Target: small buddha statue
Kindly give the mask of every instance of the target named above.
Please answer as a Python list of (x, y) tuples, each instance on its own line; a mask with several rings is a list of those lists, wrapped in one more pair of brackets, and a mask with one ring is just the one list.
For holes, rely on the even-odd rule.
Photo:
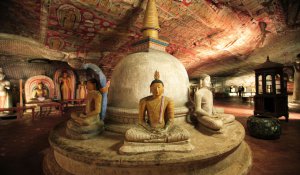
[[(163, 82), (159, 78), (159, 74), (156, 70), (155, 75), (155, 80), (153, 80), (150, 86), (150, 90), (153, 95), (142, 98), (139, 103), (139, 121), (138, 126), (132, 128), (126, 131), (124, 145), (120, 149), (120, 153), (131, 154), (146, 152), (157, 151), (180, 151), (184, 152), (192, 150), (193, 146), (189, 144), (190, 133), (185, 129), (179, 126), (174, 124), (174, 104), (172, 99), (163, 95), (164, 90), (164, 86)], [(172, 143), (177, 144), (180, 148), (182, 142), (182, 149), (176, 149), (168, 148), (168, 145), (172, 145)], [(143, 145), (139, 145), (140, 143), (144, 143)], [(158, 144), (164, 144), (162, 146)], [(146, 146), (149, 149), (145, 149)], [(137, 144), (135, 148), (135, 143)]]
[(71, 85), (71, 79), (68, 75), (68, 73), (69, 72), (66, 71), (62, 72), (62, 76), (59, 78), (60, 88), (61, 92), (62, 100), (67, 100), (71, 99), (71, 92), (72, 94)]
[(5, 76), (5, 74), (3, 72), (2, 68), (0, 68), (0, 108), (7, 108), (11, 106), (10, 100), (9, 96), (8, 91), (10, 88), (10, 82), (6, 80), (4, 80)]
[(44, 86), (43, 82), (39, 82), (37, 85), (37, 86), (33, 91), (32, 96), (32, 100), (44, 101), (44, 100), (48, 98), (48, 92), (46, 88)]
[(201, 87), (195, 94), (195, 114), (199, 123), (201, 123), (205, 127), (211, 130), (216, 131), (220, 131), (225, 125), (226, 124), (233, 122), (235, 120), (235, 116), (231, 114), (217, 113), (214, 107), (213, 106), (213, 95), (210, 89), (211, 81), (210, 76), (206, 74), (202, 74), (200, 78), (200, 87)]
[(81, 113), (75, 112), (71, 113), (71, 119), (67, 122), (66, 135), (72, 139), (89, 139), (97, 135), (104, 130), (104, 124), (102, 120), (101, 122), (99, 115), (101, 111), (102, 96), (100, 91), (96, 90), (96, 81), (90, 80), (87, 83), (86, 87), (88, 92), (87, 91), (86, 103), (85, 112)]
[(80, 81), (80, 84), (78, 85), (77, 94), (77, 99), (85, 99), (87, 94), (87, 91), (86, 86), (84, 82), (85, 81)]

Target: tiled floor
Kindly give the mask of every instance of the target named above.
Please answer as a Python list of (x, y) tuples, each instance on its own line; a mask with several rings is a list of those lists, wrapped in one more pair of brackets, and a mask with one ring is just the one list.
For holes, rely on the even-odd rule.
[[(0, 175), (17, 175), (21, 174), (26, 175), (37, 175), (42, 174), (42, 161), (44, 152), (49, 146), (47, 138), (48, 138), (48, 134), (52, 127), (61, 122), (68, 119), (68, 117), (44, 117), (33, 121), (29, 118), (21, 120), (0, 121)], [(287, 124), (282, 118), (282, 135), (280, 139), (276, 140), (262, 140), (256, 139), (247, 135), (245, 139), (252, 149), (253, 157), (253, 166), (250, 175), (300, 175), (300, 113), (290, 113), (290, 120)], [(246, 122), (248, 116), (252, 115), (253, 111), (251, 105), (242, 102), (237, 98), (227, 100), (215, 100), (216, 107), (224, 107), (226, 113), (232, 113), (236, 115), (238, 120), (245, 126)]]

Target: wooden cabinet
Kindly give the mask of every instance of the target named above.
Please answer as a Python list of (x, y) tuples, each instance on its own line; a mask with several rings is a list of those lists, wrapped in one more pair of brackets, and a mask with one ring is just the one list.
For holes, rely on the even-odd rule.
[(283, 65), (281, 64), (270, 61), (268, 56), (266, 63), (265, 62), (256, 69), (255, 70), (256, 92), (254, 99), (255, 106), (254, 107), (254, 114), (259, 116), (260, 115), (278, 117), (284, 116), (288, 122), (288, 116), (289, 118), (288, 107), (287, 89), (286, 84), (286, 77), (283, 71)]

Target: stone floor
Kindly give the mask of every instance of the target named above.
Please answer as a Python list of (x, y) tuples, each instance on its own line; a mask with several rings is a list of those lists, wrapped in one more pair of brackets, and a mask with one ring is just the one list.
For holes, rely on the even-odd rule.
[[(68, 119), (67, 115), (63, 117), (54, 116), (48, 117), (39, 118), (33, 121), (29, 118), (25, 118), (20, 120), (0, 120), (0, 175), (17, 175), (21, 174), (26, 175), (37, 175), (42, 174), (42, 167), (41, 165), (44, 153), (49, 146), (47, 138), (52, 127), (59, 123)], [(296, 175), (300, 174), (300, 168), (299, 164), (300, 160), (300, 113), (290, 113), (290, 120), (287, 124), (282, 117), (281, 121), (283, 132), (281, 138), (277, 140), (261, 140), (253, 138), (247, 135), (245, 139), (252, 149), (253, 155), (253, 166), (249, 175)], [(242, 103), (238, 97), (225, 100), (216, 100), (215, 102), (216, 106), (223, 107), (225, 108), (225, 112), (236, 114), (238, 120), (245, 126), (247, 117), (253, 114), (253, 105), (246, 103)]]
[[(274, 140), (263, 140), (254, 138), (249, 135), (246, 129), (246, 136), (245, 140), (249, 145), (252, 151), (253, 157), (253, 166), (249, 174), (250, 175), (299, 175), (300, 173), (300, 119), (300, 113), (290, 112), (289, 115), (289, 122), (285, 122), (285, 117), (280, 118), (282, 129), (282, 134), (280, 139)], [(253, 115), (253, 104), (246, 103), (242, 103), (239, 98), (233, 98), (225, 100), (215, 100), (215, 105), (221, 107), (225, 107), (225, 113), (232, 113), (239, 117), (236, 118), (246, 127), (246, 121), (248, 116)]]

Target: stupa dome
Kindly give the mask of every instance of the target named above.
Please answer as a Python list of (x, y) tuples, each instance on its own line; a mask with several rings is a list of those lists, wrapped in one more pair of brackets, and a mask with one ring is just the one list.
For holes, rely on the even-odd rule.
[(188, 91), (189, 81), (187, 73), (184, 67), (181, 62), (171, 55), (165, 52), (153, 50), (149, 52), (140, 52), (131, 54), (125, 57), (116, 67), (112, 75), (111, 84), (109, 95), (109, 106), (114, 107), (132, 109), (137, 109), (138, 107), (139, 100), (144, 97), (150, 95), (150, 84), (154, 79), (153, 75), (156, 70), (160, 72), (160, 80), (162, 80), (164, 84), (164, 95), (173, 98), (175, 104), (175, 108), (181, 107), (185, 106), (188, 100)]
[(154, 79), (153, 75), (156, 70), (160, 72), (160, 80), (162, 80), (164, 84), (164, 95), (173, 99), (175, 107), (175, 117), (184, 116), (188, 111), (186, 104), (188, 101), (188, 91), (189, 81), (187, 73), (181, 62), (173, 56), (163, 51), (155, 50), (150, 49), (149, 52), (139, 52), (131, 54), (122, 59), (115, 68), (112, 75), (110, 88), (108, 98), (108, 119), (118, 123), (132, 124), (137, 122), (138, 116), (138, 105), (141, 98), (151, 95), (150, 90), (150, 84)]

